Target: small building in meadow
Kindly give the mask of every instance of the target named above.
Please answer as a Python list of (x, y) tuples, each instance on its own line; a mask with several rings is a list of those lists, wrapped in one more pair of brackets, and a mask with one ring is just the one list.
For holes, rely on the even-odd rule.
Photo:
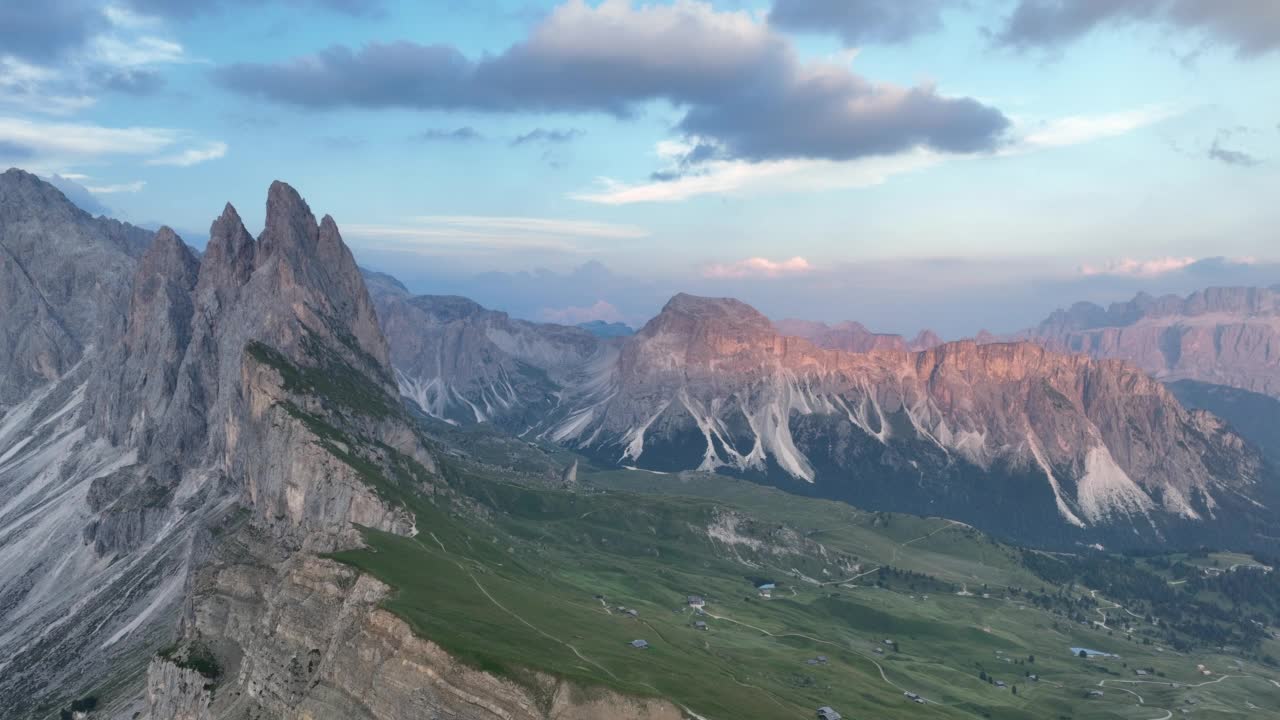
[(633, 648), (640, 649), (648, 649), (649, 645), (647, 641), (642, 639), (635, 639), (630, 644)]

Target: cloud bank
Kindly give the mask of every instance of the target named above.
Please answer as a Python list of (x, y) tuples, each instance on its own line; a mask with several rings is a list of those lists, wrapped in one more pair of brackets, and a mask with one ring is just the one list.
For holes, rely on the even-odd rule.
[(313, 109), (352, 107), (513, 112), (597, 112), (625, 118), (636, 114), (647, 103), (664, 100), (685, 112), (675, 127), (682, 135), (714, 144), (727, 157), (756, 161), (796, 158), (843, 160), (898, 153), (921, 147), (944, 153), (976, 153), (997, 149), (1010, 121), (998, 110), (972, 98), (945, 96), (929, 83), (908, 87), (876, 82), (832, 62), (802, 62), (789, 40), (749, 13), (719, 11), (703, 1), (677, 0), (672, 4), (635, 5), (629, 0), (607, 0), (594, 7), (581, 0), (569, 0), (552, 11), (525, 40), (496, 55), (472, 59), (454, 47), (410, 42), (372, 43), (358, 49), (340, 46), (277, 63), (239, 63), (215, 69), (214, 79), (225, 88), (250, 96)]
[(1240, 57), (1254, 57), (1280, 49), (1280, 4), (1271, 0), (1021, 0), (992, 36), (997, 43), (1018, 49), (1055, 48), (1076, 40), (1101, 27), (1146, 24), (1166, 29), (1198, 32), (1208, 39), (1233, 49)]

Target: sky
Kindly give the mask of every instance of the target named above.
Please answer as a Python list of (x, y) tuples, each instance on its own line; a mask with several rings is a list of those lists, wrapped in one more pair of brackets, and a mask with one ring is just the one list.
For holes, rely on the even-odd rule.
[(266, 187), (277, 178), (295, 185), (318, 214), (331, 213), (362, 264), (397, 276), (416, 292), (462, 294), (522, 317), (561, 323), (600, 319), (642, 324), (674, 291), (740, 297), (773, 317), (861, 321), (876, 330), (909, 333), (928, 326), (948, 337), (1025, 327), (1073, 301), (1117, 302), (1139, 291), (1185, 293), (1211, 284), (1280, 284), (1280, 202), (1280, 3), (1270, 0), (776, 0), (46, 0), (40, 3), (0, 2), (0, 166), (20, 166), (57, 182), (81, 207), (146, 226), (171, 225), (197, 248), (224, 202), (233, 202), (252, 229), (261, 225)]

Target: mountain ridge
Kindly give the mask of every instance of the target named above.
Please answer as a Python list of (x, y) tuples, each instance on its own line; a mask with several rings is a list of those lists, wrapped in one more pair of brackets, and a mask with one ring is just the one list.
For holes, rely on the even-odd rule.
[[(837, 497), (866, 507), (949, 515), (1027, 541), (1069, 546), (1095, 537), (1124, 545), (1187, 540), (1199, 523), (1230, 533), (1218, 504), (1246, 508), (1273, 485), (1263, 459), (1211, 414), (1184, 410), (1173, 395), (1137, 367), (1118, 360), (1055, 353), (1032, 342), (951, 342), (918, 352), (891, 349), (857, 352), (824, 349), (805, 339), (781, 334), (765, 316), (739, 300), (681, 294), (617, 349), (616, 358), (577, 367), (581, 374), (553, 384), (554, 408), (525, 431), (530, 436), (562, 444), (604, 462), (668, 472), (695, 470), (743, 474), (804, 494)], [(1034, 524), (983, 510), (995, 489), (1039, 508)]]
[(1036, 341), (1060, 352), (1079, 352), (1097, 356), (1129, 359), (1158, 378), (1165, 381), (1192, 380), (1228, 386), (1280, 398), (1280, 285), (1269, 288), (1213, 287), (1183, 296), (1169, 295), (1157, 297), (1141, 293), (1129, 302), (1115, 303), (1106, 308), (1090, 303), (1077, 303), (1068, 309), (1056, 311), (1038, 326), (1015, 334), (1014, 338)]

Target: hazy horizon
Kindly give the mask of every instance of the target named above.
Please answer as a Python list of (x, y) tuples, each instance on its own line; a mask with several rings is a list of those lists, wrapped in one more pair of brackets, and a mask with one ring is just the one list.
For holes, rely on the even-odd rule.
[[(1183, 294), (1207, 286), (1276, 283), (1280, 130), (1280, 99), (1268, 91), (1280, 67), (1280, 17), (1267, 3), (1196, 6), (1179, 0), (1069, 5), (1020, 0), (831, 3), (808, 0), (494, 0), (436, 5), (385, 0), (305, 0), (201, 2), (58, 0), (38, 7), (0, 9), (0, 161), (55, 179), (84, 206), (137, 224), (173, 226), (197, 247), (222, 202), (233, 201), (251, 228), (262, 224), (261, 188), (279, 178), (301, 187), (318, 212), (333, 214), (362, 263), (400, 275), (418, 292), (456, 292), (522, 317), (644, 320), (675, 290), (740, 297), (774, 317), (859, 321), (879, 331), (909, 334), (928, 326), (949, 337), (1018, 329), (1073, 301), (1124, 301), (1140, 291)], [(562, 287), (595, 262), (611, 271), (610, 282), (582, 288)]]

